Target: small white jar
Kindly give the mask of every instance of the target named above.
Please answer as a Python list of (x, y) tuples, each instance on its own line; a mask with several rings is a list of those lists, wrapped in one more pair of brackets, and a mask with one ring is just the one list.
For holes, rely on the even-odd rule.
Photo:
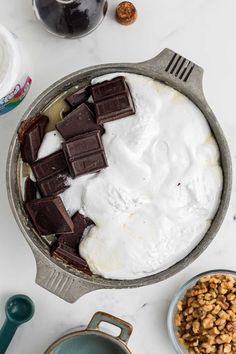
[(0, 116), (7, 113), (19, 105), (26, 96), (31, 86), (32, 80), (31, 75), (30, 62), (27, 54), (19, 40), (16, 36), (0, 24)]

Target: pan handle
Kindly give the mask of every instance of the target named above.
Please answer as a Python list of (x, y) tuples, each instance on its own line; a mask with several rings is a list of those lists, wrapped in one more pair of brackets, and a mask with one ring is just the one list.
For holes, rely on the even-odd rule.
[(160, 80), (166, 83), (175, 88), (187, 96), (192, 96), (201, 100), (205, 100), (202, 83), (203, 81), (203, 69), (199, 66), (175, 52), (171, 50), (166, 48), (160, 54), (153, 58), (147, 61), (140, 63), (140, 66), (143, 66), (151, 72), (160, 76)]
[(119, 340), (123, 341), (124, 343), (128, 343), (128, 341), (132, 333), (133, 329), (132, 325), (125, 321), (109, 314), (102, 312), (97, 312), (93, 317), (90, 322), (87, 328), (87, 330), (98, 330), (99, 325), (101, 322), (105, 322), (113, 325), (120, 328), (121, 329), (121, 333), (116, 338)]
[(101, 288), (98, 285), (90, 283), (91, 282), (79, 278), (67, 272), (58, 266), (54, 263), (50, 261), (42, 254), (38, 250), (34, 249), (33, 251), (36, 261), (37, 268), (36, 281), (37, 284), (54, 294), (67, 302), (72, 303), (76, 302), (79, 298), (88, 293)]

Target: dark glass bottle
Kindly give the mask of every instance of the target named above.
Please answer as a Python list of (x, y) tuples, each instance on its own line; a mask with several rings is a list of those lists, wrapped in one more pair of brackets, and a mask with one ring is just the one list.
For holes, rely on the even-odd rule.
[(106, 14), (108, 5), (106, 0), (33, 0), (33, 5), (37, 18), (44, 23), (48, 31), (56, 35), (66, 38), (72, 38), (81, 37), (93, 31), (101, 22)]

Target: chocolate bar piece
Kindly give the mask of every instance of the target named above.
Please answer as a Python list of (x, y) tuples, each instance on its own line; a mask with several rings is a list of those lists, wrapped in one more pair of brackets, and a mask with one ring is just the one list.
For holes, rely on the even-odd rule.
[(123, 93), (118, 95), (99, 102), (95, 104), (96, 114), (97, 123), (100, 124), (126, 117), (135, 114), (135, 109), (131, 95), (130, 95), (128, 91), (127, 93)]
[(69, 105), (74, 108), (87, 101), (90, 95), (90, 89), (91, 88), (87, 87), (79, 90), (67, 97), (66, 100)]
[(100, 83), (96, 84), (91, 87), (91, 91), (94, 102), (98, 103), (96, 102), (102, 101), (114, 96), (118, 95), (122, 93), (126, 93), (127, 91), (127, 85), (124, 77), (117, 77), (109, 81), (104, 81)]
[(80, 176), (84, 174), (100, 171), (103, 168), (107, 167), (107, 162), (102, 143), (100, 131), (92, 131), (92, 132), (80, 135), (64, 143), (63, 144), (63, 150), (65, 154), (69, 170), (72, 177)]
[(53, 176), (40, 181), (39, 180), (37, 184), (41, 195), (45, 197), (56, 195), (61, 193), (71, 186), (67, 183), (68, 174), (67, 176), (67, 173), (62, 173), (64, 174), (53, 175)]
[(30, 164), (36, 160), (39, 149), (45, 133), (45, 129), (49, 121), (49, 118), (40, 114), (30, 119), (22, 122), (21, 126), (18, 130), (18, 138), (21, 144), (20, 148), (21, 150), (21, 156), (23, 161)]
[(37, 180), (39, 181), (65, 171), (67, 167), (66, 161), (62, 150), (59, 151), (54, 153), (48, 156), (33, 163), (31, 167), (34, 174)]
[(51, 255), (56, 259), (61, 260), (69, 265), (72, 265), (79, 270), (89, 275), (93, 275), (92, 274), (85, 260), (80, 257), (75, 249), (68, 246), (62, 243), (55, 242), (57, 243), (53, 246)]
[(36, 115), (35, 116), (21, 122), (20, 126), (19, 126), (17, 134), (18, 134), (18, 139), (20, 143), (22, 143), (24, 139), (27, 132), (31, 129), (37, 125), (39, 125), (40, 129), (40, 131), (41, 137), (44, 133), (45, 123), (46, 125), (49, 121), (49, 118), (46, 116), (40, 113)]
[(98, 131), (93, 131), (88, 133), (79, 135), (76, 137), (71, 139), (63, 144), (63, 150), (66, 155), (70, 158), (82, 157), (83, 156), (94, 152), (99, 150), (103, 150), (103, 145), (101, 139), (100, 132)]
[(49, 197), (47, 198), (35, 199), (31, 201), (25, 203), (25, 206), (36, 229), (40, 235), (46, 235), (66, 233), (74, 233), (74, 227), (73, 223), (66, 210), (60, 197)]
[(105, 154), (103, 151), (101, 151), (94, 154), (89, 155), (78, 159), (72, 160), (70, 162), (70, 167), (69, 167), (72, 177), (83, 176), (81, 175), (97, 172), (104, 168), (108, 166)]
[(74, 226), (74, 233), (72, 234), (63, 234), (58, 236), (58, 242), (66, 245), (77, 250), (78, 252), (78, 247), (81, 239), (83, 235), (85, 229), (89, 226), (94, 224), (92, 220), (77, 212), (72, 218), (72, 219)]
[(24, 199), (26, 202), (30, 201), (34, 199), (36, 199), (37, 191), (37, 186), (35, 182), (33, 181), (28, 177), (27, 177), (25, 181), (25, 195)]
[(58, 123), (56, 124), (56, 128), (66, 141), (67, 140), (77, 135), (81, 134), (94, 130), (98, 130), (99, 126), (97, 125), (95, 120), (94, 115), (92, 112), (84, 102), (83, 104), (82, 104), (70, 113), (66, 115), (66, 117)]

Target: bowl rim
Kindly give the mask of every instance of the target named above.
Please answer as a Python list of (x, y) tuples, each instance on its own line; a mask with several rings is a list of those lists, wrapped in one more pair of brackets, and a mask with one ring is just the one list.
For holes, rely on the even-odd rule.
[[(70, 275), (75, 276), (86, 283), (91, 284), (100, 288), (130, 288), (143, 286), (153, 284), (169, 278), (182, 270), (196, 259), (209, 245), (216, 235), (222, 223), (227, 211), (230, 199), (232, 183), (232, 164), (228, 145), (221, 128), (215, 116), (204, 99), (201, 100), (190, 91), (184, 94), (201, 110), (207, 121), (215, 137), (220, 150), (223, 175), (223, 187), (221, 199), (218, 209), (209, 228), (202, 239), (190, 253), (182, 259), (170, 267), (158, 273), (141, 278), (130, 280), (120, 280), (106, 279), (95, 275), (89, 276), (51, 257), (46, 245), (44, 245), (32, 230), (21, 205), (17, 189), (16, 166), (19, 149), (19, 143), (17, 140), (17, 127), (10, 146), (7, 162), (7, 191), (10, 205), (16, 220), (24, 236), (34, 252), (40, 252), (40, 256), (46, 258), (49, 262), (58, 266)], [(26, 119), (33, 115), (59, 95), (76, 85), (79, 88), (89, 84), (93, 78), (110, 73), (119, 72), (128, 72), (149, 77), (164, 83), (176, 89), (181, 92), (182, 91), (162, 78), (162, 73), (149, 65), (151, 60), (143, 63), (133, 64), (126, 63), (122, 64), (109, 64), (93, 66), (73, 73), (59, 80), (50, 86), (35, 99), (23, 116), (19, 123), (18, 127), (22, 120)]]
[(173, 297), (171, 301), (168, 309), (167, 318), (167, 325), (168, 335), (174, 349), (177, 354), (188, 354), (188, 352), (179, 342), (176, 335), (176, 331), (174, 323), (174, 318), (176, 311), (176, 306), (178, 302), (179, 301), (183, 298), (187, 290), (197, 283), (197, 281), (204, 276), (222, 274), (226, 274), (234, 276), (236, 279), (236, 271), (225, 269), (214, 269), (206, 271), (205, 271), (195, 275), (187, 281), (178, 289), (176, 293)]

